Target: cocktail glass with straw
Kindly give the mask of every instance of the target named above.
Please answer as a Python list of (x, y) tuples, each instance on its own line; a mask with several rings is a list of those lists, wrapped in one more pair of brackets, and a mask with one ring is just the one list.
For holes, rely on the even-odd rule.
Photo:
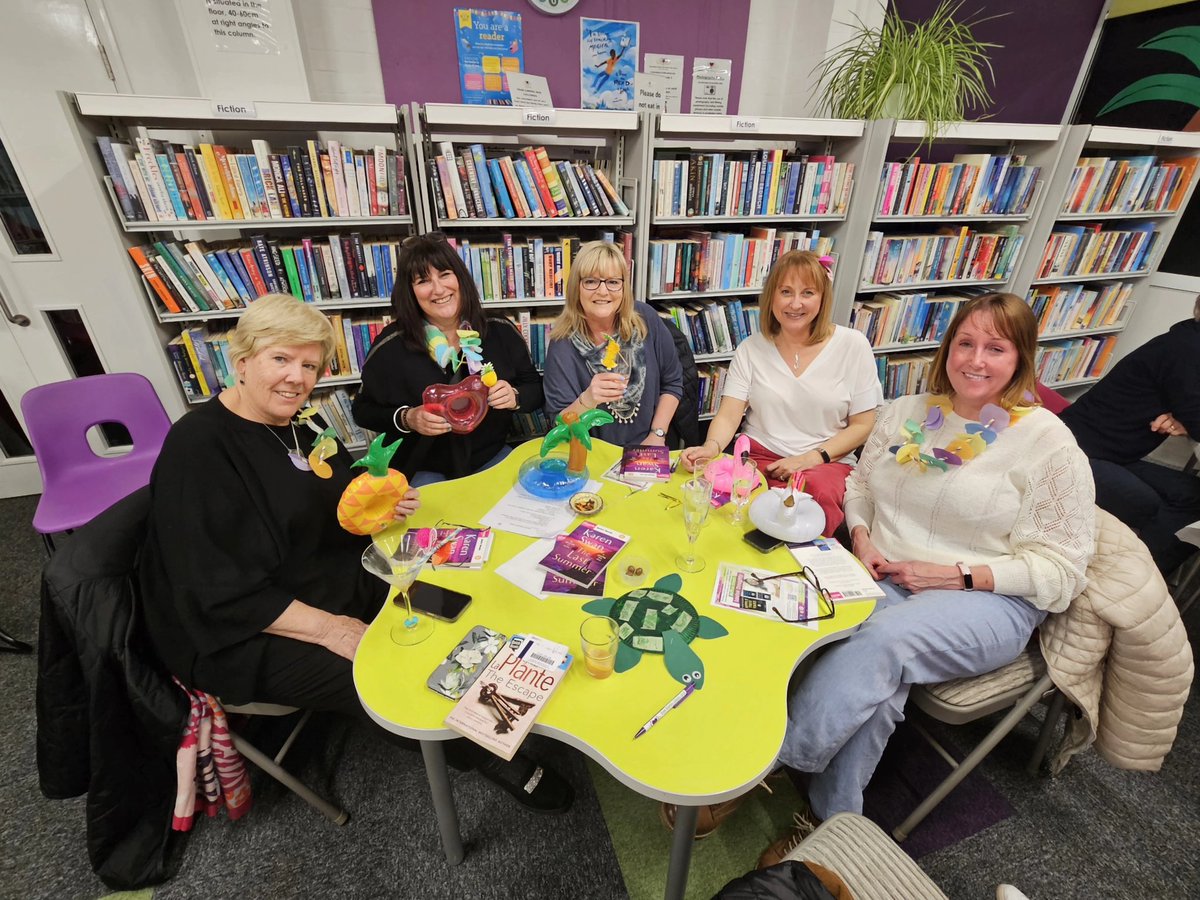
[(384, 532), (375, 536), (372, 543), (362, 555), (362, 564), (366, 570), (396, 588), (397, 593), (392, 602), (405, 607), (405, 618), (390, 629), (392, 641), (401, 646), (415, 645), (428, 638), (434, 629), (432, 620), (415, 612), (412, 608), (409, 594), (413, 583), (437, 547), (436, 541), (426, 532), (423, 538), (421, 530), (413, 529), (397, 535)]
[(678, 555), (675, 561), (680, 570), (689, 573), (702, 571), (706, 563), (695, 555), (695, 543), (711, 509), (712, 484), (698, 471), (681, 485), (683, 518), (688, 541), (687, 555)]
[(740, 461), (735, 457), (732, 470), (731, 494), (734, 505), (734, 512), (730, 519), (732, 524), (742, 524), (745, 520), (744, 510), (758, 478), (757, 462), (750, 458)]

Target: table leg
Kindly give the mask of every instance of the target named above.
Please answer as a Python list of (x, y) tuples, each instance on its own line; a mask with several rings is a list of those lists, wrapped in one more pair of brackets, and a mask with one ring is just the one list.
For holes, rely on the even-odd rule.
[(463, 861), (464, 855), (457, 815), (447, 769), (442, 741), (422, 741), (420, 743), (445, 856), (449, 865), (458, 865)]
[(683, 900), (687, 883), (692, 849), (698, 812), (698, 807), (694, 806), (677, 805), (665, 894), (666, 900)]

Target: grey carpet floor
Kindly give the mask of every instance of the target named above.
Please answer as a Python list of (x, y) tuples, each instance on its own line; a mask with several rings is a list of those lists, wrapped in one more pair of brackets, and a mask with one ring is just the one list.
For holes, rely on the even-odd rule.
[[(161, 900), (238, 897), (473, 898), (626, 898), (606, 827), (581, 758), (560, 744), (534, 737), (532, 749), (562, 770), (577, 788), (577, 803), (568, 815), (548, 818), (526, 813), (474, 773), (452, 776), (468, 858), (458, 868), (444, 865), (420, 760), (361, 727), (314, 720), (289, 758), (307, 781), (343, 802), (353, 817), (344, 828), (333, 826), (279, 786), (255, 773), (253, 813), (235, 824), (222, 819), (202, 821), (183, 846), (178, 876), (153, 892)], [(983, 763), (981, 771), (1016, 810), (1013, 816), (976, 835), (921, 859), (921, 865), (954, 900), (990, 900), (998, 882), (1016, 883), (1034, 900), (1078, 898), (1183, 900), (1200, 896), (1200, 704), (1193, 690), (1175, 749), (1159, 774), (1118, 772), (1089, 751), (1055, 778), (1029, 778), (1023, 770), (1037, 727), (1027, 722)], [(38, 791), (34, 751), (36, 658), (0, 653), (0, 898), (97, 898), (109, 893), (89, 869), (84, 844), (84, 800), (48, 801)], [(44, 554), (30, 526), (35, 498), (0, 501), (0, 626), (33, 642), (36, 636), (38, 575)], [(949, 734), (950, 743), (964, 746), (986, 729), (968, 725)], [(1188, 615), (1193, 642), (1200, 631), (1199, 606)]]

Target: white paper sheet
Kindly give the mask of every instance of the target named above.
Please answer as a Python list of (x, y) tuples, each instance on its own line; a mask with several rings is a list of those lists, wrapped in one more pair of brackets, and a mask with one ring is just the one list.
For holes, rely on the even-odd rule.
[[(569, 507), (566, 500), (547, 500), (536, 498), (515, 485), (481, 519), (481, 524), (503, 531), (538, 538), (550, 537), (566, 532), (571, 523), (578, 515)], [(580, 490), (597, 492), (602, 488), (599, 481), (591, 480)]]

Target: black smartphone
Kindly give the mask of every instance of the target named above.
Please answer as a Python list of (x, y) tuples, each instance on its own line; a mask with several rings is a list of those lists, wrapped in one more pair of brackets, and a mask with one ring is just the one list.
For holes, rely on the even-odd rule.
[(744, 536), (744, 540), (756, 549), (764, 553), (768, 553), (782, 545), (783, 541), (757, 529), (747, 532)]
[(413, 584), (410, 594), (411, 603), (414, 608), (442, 621), (455, 622), (473, 599), (469, 595), (442, 587), (418, 581)]

